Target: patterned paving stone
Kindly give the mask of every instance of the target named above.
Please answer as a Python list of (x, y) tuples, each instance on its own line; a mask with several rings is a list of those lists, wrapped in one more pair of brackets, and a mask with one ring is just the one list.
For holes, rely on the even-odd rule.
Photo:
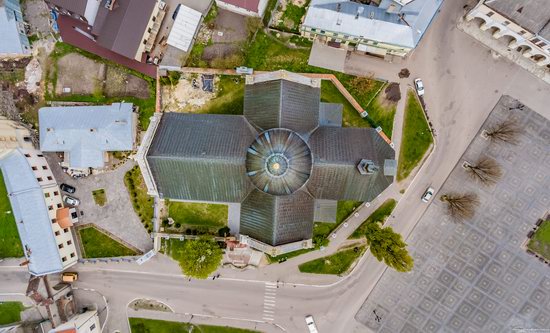
[[(488, 332), (508, 332), (512, 328), (541, 329), (550, 327), (550, 267), (540, 262), (522, 248), (527, 234), (534, 226), (537, 219), (550, 209), (550, 121), (531, 110), (511, 111), (507, 107), (519, 103), (508, 96), (503, 96), (481, 128), (487, 127), (509, 118), (524, 128), (517, 145), (493, 144), (477, 135), (451, 173), (438, 193), (471, 191), (478, 193), (480, 205), (473, 219), (456, 224), (445, 214), (444, 203), (434, 200), (407, 240), (409, 249), (415, 260), (415, 269), (410, 273), (404, 274), (388, 269), (356, 316), (357, 320), (374, 332)], [(471, 181), (461, 166), (461, 160), (474, 161), (483, 155), (492, 156), (501, 165), (504, 177), (492, 187), (484, 187)], [(384, 313), (381, 323), (375, 322), (372, 309)]]

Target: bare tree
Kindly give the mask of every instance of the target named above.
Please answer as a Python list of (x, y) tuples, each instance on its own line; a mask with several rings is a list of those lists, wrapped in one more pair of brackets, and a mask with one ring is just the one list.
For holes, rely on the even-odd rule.
[(474, 164), (465, 163), (465, 167), (467, 171), (473, 179), (480, 182), (485, 185), (492, 185), (496, 183), (502, 176), (502, 171), (497, 161), (491, 158), (487, 157), (482, 157)]
[(511, 120), (507, 120), (500, 122), (493, 126), (489, 128), (485, 131), (485, 135), (492, 141), (499, 141), (512, 144), (516, 144), (519, 135), (521, 131), (519, 127)]
[(449, 193), (450, 194), (445, 194), (440, 197), (440, 200), (447, 203), (447, 212), (453, 219), (458, 220), (470, 219), (475, 215), (475, 210), (479, 204), (478, 196), (474, 193), (467, 193), (463, 194)]

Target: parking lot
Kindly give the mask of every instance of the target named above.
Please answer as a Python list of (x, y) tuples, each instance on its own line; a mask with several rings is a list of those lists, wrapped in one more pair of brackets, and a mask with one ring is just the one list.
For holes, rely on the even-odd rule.
[[(75, 187), (76, 191), (73, 196), (79, 199), (81, 203), (78, 208), (80, 212), (80, 224), (89, 223), (95, 224), (127, 242), (144, 252), (146, 252), (152, 248), (152, 240), (135, 212), (132, 206), (130, 197), (124, 183), (124, 174), (136, 164), (132, 161), (128, 161), (124, 164), (113, 171), (97, 175), (92, 175), (85, 178), (75, 179), (64, 173), (58, 163), (59, 159), (56, 154), (49, 153), (45, 155), (53, 172), (58, 184), (65, 183)], [(96, 204), (92, 195), (93, 190), (104, 189), (107, 200), (105, 206), (100, 206)]]

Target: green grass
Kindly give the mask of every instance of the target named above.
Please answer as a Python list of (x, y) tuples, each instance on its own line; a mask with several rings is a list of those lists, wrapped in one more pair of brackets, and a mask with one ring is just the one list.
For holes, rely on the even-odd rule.
[(532, 239), (527, 243), (527, 248), (536, 253), (544, 257), (545, 259), (550, 260), (550, 220), (543, 222), (538, 228), (535, 233)]
[(353, 213), (362, 203), (361, 201), (353, 201), (338, 201), (337, 205), (336, 222), (337, 223), (316, 222), (314, 226), (314, 237), (319, 236), (328, 237), (333, 230), (340, 225), (343, 221), (347, 219), (349, 215)]
[(138, 255), (135, 251), (118, 242), (102, 232), (93, 227), (86, 227), (88, 228), (79, 229), (79, 232), (85, 254), (85, 258), (101, 258), (112, 257), (129, 256)]
[[(139, 108), (139, 125), (142, 130), (146, 130), (150, 121), (150, 117), (154, 114), (156, 106), (156, 80), (141, 73), (131, 69), (107, 60), (101, 57), (63, 42), (59, 42), (55, 44), (55, 49), (50, 55), (48, 60), (49, 64), (46, 68), (46, 76), (47, 80), (46, 84), (45, 95), (46, 100), (85, 102), (100, 105), (115, 103), (119, 102), (123, 100), (128, 103), (132, 103)], [(57, 61), (66, 55), (71, 53), (77, 53), (98, 62), (106, 64), (111, 67), (117, 68), (127, 73), (147, 81), (149, 85), (149, 99), (143, 99), (132, 97), (107, 97), (96, 94), (88, 95), (81, 95), (55, 96), (55, 88), (57, 84), (58, 72), (58, 68)]]
[(104, 206), (105, 205), (107, 201), (107, 197), (104, 189), (100, 189), (92, 191), (92, 195), (94, 200), (96, 204), (100, 206)]
[(407, 178), (414, 168), (416, 167), (432, 144), (433, 138), (422, 108), (414, 92), (409, 89), (404, 119), (402, 141), (399, 157), (397, 175), (397, 181)]
[(24, 81), (25, 77), (25, 69), (21, 69), (18, 68), (10, 70), (6, 70), (4, 69), (0, 70), (0, 82), (9, 82), (13, 84)]
[(287, 260), (298, 256), (312, 251), (317, 249), (316, 248), (312, 248), (310, 249), (302, 249), (277, 256), (273, 257), (267, 254), (266, 255), (267, 258), (270, 264), (279, 262), (282, 260)]
[(289, 41), (297, 46), (302, 47), (306, 47), (311, 48), (313, 44), (314, 43), (307, 38), (295, 35), (292, 35)]
[(372, 127), (368, 120), (361, 117), (357, 111), (340, 92), (332, 82), (327, 80), (323, 80), (321, 84), (321, 102), (343, 104), (343, 112), (342, 127)]
[(378, 221), (384, 222), (391, 214), (393, 210), (397, 204), (397, 201), (393, 199), (388, 199), (383, 203), (355, 230), (349, 238), (352, 239), (356, 239), (364, 237), (366, 230), (366, 226), (371, 223)]
[[(394, 119), (396, 111), (397, 103), (391, 103), (390, 105), (384, 106), (381, 104), (378, 98), (375, 98), (371, 103), (366, 109), (369, 114), (369, 116), (376, 125), (380, 126), (386, 135), (390, 138), (392, 137)], [(383, 91), (380, 92), (383, 93)]]
[(244, 80), (240, 77), (222, 75), (219, 82), (217, 84), (217, 93), (216, 97), (208, 102), (199, 109), (193, 112), (199, 113), (216, 114), (225, 114), (242, 115), (244, 106)]
[(190, 332), (205, 333), (258, 333), (260, 332), (246, 329), (235, 328), (224, 326), (198, 325), (180, 322), (175, 322), (159, 320), (139, 318), (129, 318), (132, 333), (186, 333)]
[(5, 325), (21, 321), (21, 317), (20, 314), (25, 308), (21, 302), (0, 302), (0, 325)]
[(9, 258), (14, 257), (19, 258), (24, 256), (24, 255), (15, 220), (2, 174), (0, 171), (0, 258)]
[(266, 8), (262, 21), (264, 25), (264, 26), (268, 26), (270, 20), (272, 15), (273, 10), (274, 10), (276, 5), (278, 1), (276, 0), (269, 0), (267, 5)]
[(147, 194), (147, 189), (139, 168), (140, 167), (136, 166), (128, 171), (125, 176), (124, 181), (129, 193), (135, 211), (149, 233), (153, 231), (153, 225), (152, 220), (154, 211), (153, 206), (153, 198)]
[(299, 265), (299, 270), (304, 273), (327, 274), (332, 274), (339, 275), (348, 271), (351, 266), (363, 253), (365, 249), (365, 246), (361, 246), (354, 250), (353, 248), (339, 251), (332, 255), (310, 261)]
[(202, 226), (211, 227), (222, 227), (227, 224), (228, 216), (228, 206), (221, 204), (192, 203), (182, 202), (169, 202), (168, 206), (169, 208), (169, 216), (174, 219), (175, 222), (184, 225)]
[(283, 30), (287, 30), (297, 32), (303, 16), (305, 16), (307, 3), (302, 7), (295, 5), (290, 2), (288, 2), (285, 10), (282, 16), (282, 22), (277, 26)]

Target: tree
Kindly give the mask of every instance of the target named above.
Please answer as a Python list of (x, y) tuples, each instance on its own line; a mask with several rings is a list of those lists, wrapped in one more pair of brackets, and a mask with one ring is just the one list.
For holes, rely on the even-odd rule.
[(374, 222), (367, 225), (366, 232), (366, 236), (371, 252), (379, 261), (383, 261), (389, 266), (400, 272), (407, 272), (413, 269), (413, 260), (406, 249), (406, 244), (398, 233), (395, 233), (391, 227), (386, 227), (382, 228), (379, 223)]
[(445, 194), (440, 197), (440, 200), (447, 203), (447, 212), (449, 216), (456, 220), (470, 219), (474, 216), (476, 207), (479, 205), (478, 195), (471, 193), (459, 194), (451, 193), (449, 194)]
[(222, 251), (215, 241), (206, 239), (200, 239), (196, 240), (185, 240), (179, 261), (181, 267), (185, 275), (196, 278), (204, 279), (208, 277), (208, 275), (216, 270), (222, 259)]
[(502, 171), (499, 164), (494, 159), (487, 157), (482, 157), (474, 164), (465, 163), (465, 167), (467, 171), (473, 179), (480, 182), (485, 185), (492, 185), (496, 183), (502, 176)]
[(517, 139), (521, 131), (519, 127), (511, 120), (505, 120), (494, 125), (494, 126), (490, 127), (485, 131), (485, 135), (492, 141), (498, 141), (513, 144), (517, 144)]

